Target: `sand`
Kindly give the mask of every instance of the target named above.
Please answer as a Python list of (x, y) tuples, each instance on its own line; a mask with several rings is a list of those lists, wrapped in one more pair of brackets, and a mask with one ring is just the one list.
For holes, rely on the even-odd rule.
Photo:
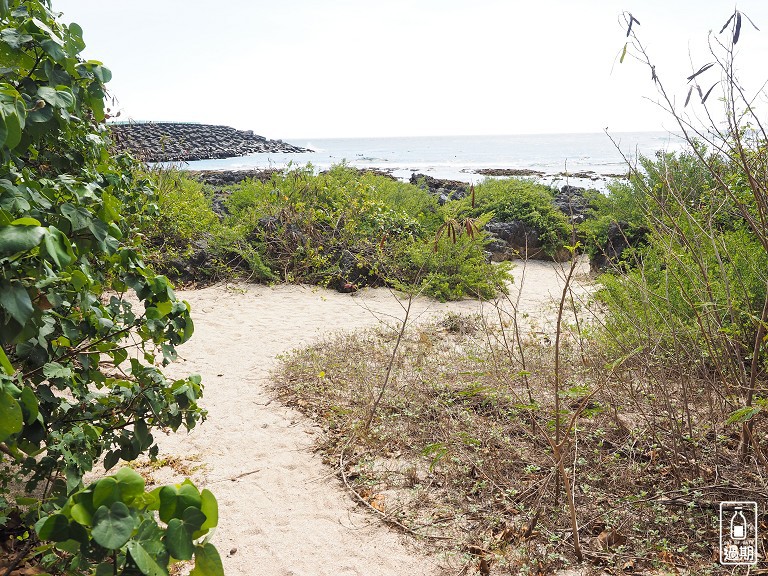
[[(331, 470), (311, 448), (320, 429), (296, 411), (279, 403), (270, 388), (270, 371), (276, 367), (278, 355), (338, 331), (368, 327), (382, 321), (394, 322), (404, 314), (397, 297), (387, 289), (362, 290), (352, 295), (311, 287), (282, 285), (271, 287), (234, 283), (178, 293), (191, 304), (196, 328), (194, 337), (179, 349), (181, 359), (167, 369), (175, 377), (199, 372), (206, 387), (202, 404), (209, 411), (208, 420), (192, 432), (159, 437), (161, 457), (177, 456), (176, 473), (167, 467), (153, 473), (162, 482), (181, 481), (187, 472), (198, 486), (212, 489), (220, 505), (220, 524), (213, 541), (222, 555), (227, 575), (395, 576), (440, 574), (440, 559), (430, 556), (421, 544), (385, 526), (376, 517), (355, 504)], [(553, 298), (558, 298), (564, 284), (559, 264), (531, 262), (525, 268), (525, 279), (519, 307), (534, 320), (553, 316)], [(419, 321), (451, 312), (480, 313), (482, 304), (471, 300), (445, 304), (418, 297), (413, 308)], [(523, 272), (522, 265), (515, 270), (518, 286)], [(585, 283), (582, 267), (578, 282)]]

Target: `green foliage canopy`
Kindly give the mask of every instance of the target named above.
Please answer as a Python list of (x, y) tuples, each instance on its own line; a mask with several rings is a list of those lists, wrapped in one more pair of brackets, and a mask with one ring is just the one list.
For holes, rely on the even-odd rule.
[[(26, 479), (28, 490), (45, 480), (44, 498), (33, 508), (44, 515), (37, 525), (40, 536), (59, 542), (67, 526), (76, 531), (76, 547), (63, 548), (81, 560), (89, 558), (90, 539), (101, 549), (118, 549), (135, 536), (128, 503), (116, 500), (100, 507), (98, 486), (86, 508), (67, 502), (67, 496), (80, 490), (84, 474), (103, 456), (106, 469), (144, 453), (158, 453), (151, 430), (194, 426), (204, 415), (197, 403), (202, 391), (199, 376), (170, 381), (158, 367), (176, 358), (176, 348), (194, 333), (188, 304), (177, 299), (168, 280), (145, 267), (138, 249), (137, 230), (155, 214), (155, 192), (127, 157), (112, 157), (108, 147), (104, 86), (112, 75), (100, 62), (79, 57), (84, 45), (80, 26), (59, 24), (47, 0), (0, 0), (0, 457), (6, 462), (0, 477), (0, 525), (9, 500), (8, 481), (14, 476)], [(93, 518), (88, 538), (83, 536), (86, 515)], [(187, 542), (174, 541), (187, 552)], [(146, 574), (159, 572), (139, 567)]]

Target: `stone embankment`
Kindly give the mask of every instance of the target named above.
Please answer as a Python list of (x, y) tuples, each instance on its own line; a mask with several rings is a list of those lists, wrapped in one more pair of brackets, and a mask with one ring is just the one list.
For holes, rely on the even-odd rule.
[(233, 157), (254, 153), (299, 153), (312, 151), (277, 140), (269, 140), (250, 131), (242, 131), (226, 126), (188, 123), (149, 122), (143, 123), (110, 124), (116, 150), (128, 152), (138, 159), (148, 162), (174, 162)]

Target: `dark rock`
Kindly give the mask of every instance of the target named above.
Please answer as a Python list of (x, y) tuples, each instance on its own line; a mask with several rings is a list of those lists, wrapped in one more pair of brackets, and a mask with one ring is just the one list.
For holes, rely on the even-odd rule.
[(497, 168), (489, 168), (485, 169), (480, 169), (474, 170), (474, 173), (482, 175), (491, 176), (517, 177), (522, 176), (527, 176), (544, 177), (545, 172), (529, 169), (519, 169)]
[(593, 171), (571, 172), (564, 171), (557, 174), (557, 176), (565, 178), (569, 178), (588, 179), (593, 181), (597, 181), (602, 178)]
[(140, 160), (148, 162), (177, 162), (240, 156), (253, 153), (298, 153), (312, 151), (279, 141), (268, 140), (250, 131), (241, 131), (226, 126), (185, 123), (148, 122), (144, 123), (109, 124), (114, 148), (119, 152), (128, 152)]
[(493, 237), (487, 248), (492, 254), (492, 261), (501, 261), (524, 257), (533, 258), (544, 250), (538, 232), (521, 221), (517, 220), (509, 222), (492, 222), (486, 225), (485, 229)]
[(585, 220), (589, 207), (589, 202), (584, 193), (584, 188), (568, 185), (564, 185), (556, 195), (554, 199), (555, 206), (575, 223), (579, 223)]
[(630, 233), (627, 222), (615, 222), (610, 224), (607, 234), (607, 241), (605, 245), (601, 247), (597, 254), (592, 257), (590, 263), (590, 267), (593, 272), (604, 271), (620, 264), (623, 254), (628, 248), (637, 246), (643, 243), (648, 232), (645, 228)]
[(485, 229), (489, 234), (491, 240), (487, 248), (491, 253), (491, 260), (497, 262), (519, 258), (544, 260), (567, 261), (570, 257), (570, 253), (564, 249), (560, 249), (553, 255), (546, 252), (538, 231), (519, 220), (507, 222), (492, 222), (486, 225)]
[(412, 173), (410, 180), (411, 184), (419, 186), (438, 197), (438, 203), (441, 205), (450, 200), (455, 200), (463, 198), (467, 196), (469, 192), (469, 184), (465, 182), (445, 179), (437, 179), (430, 176), (418, 173)]
[(343, 249), (338, 257), (338, 265), (339, 271), (338, 275), (329, 282), (328, 286), (344, 293), (350, 293), (355, 291), (364, 286), (373, 286), (380, 285), (381, 281), (368, 267), (361, 265), (356, 255), (347, 249)]

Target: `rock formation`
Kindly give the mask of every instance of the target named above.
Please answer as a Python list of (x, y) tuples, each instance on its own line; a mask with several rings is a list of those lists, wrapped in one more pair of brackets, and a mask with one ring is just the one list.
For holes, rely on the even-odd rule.
[(269, 140), (250, 131), (241, 131), (227, 126), (186, 123), (147, 122), (143, 123), (109, 124), (115, 149), (128, 152), (138, 159), (148, 162), (173, 162), (234, 157), (254, 153), (289, 153), (312, 152), (310, 150), (291, 145), (280, 140)]

